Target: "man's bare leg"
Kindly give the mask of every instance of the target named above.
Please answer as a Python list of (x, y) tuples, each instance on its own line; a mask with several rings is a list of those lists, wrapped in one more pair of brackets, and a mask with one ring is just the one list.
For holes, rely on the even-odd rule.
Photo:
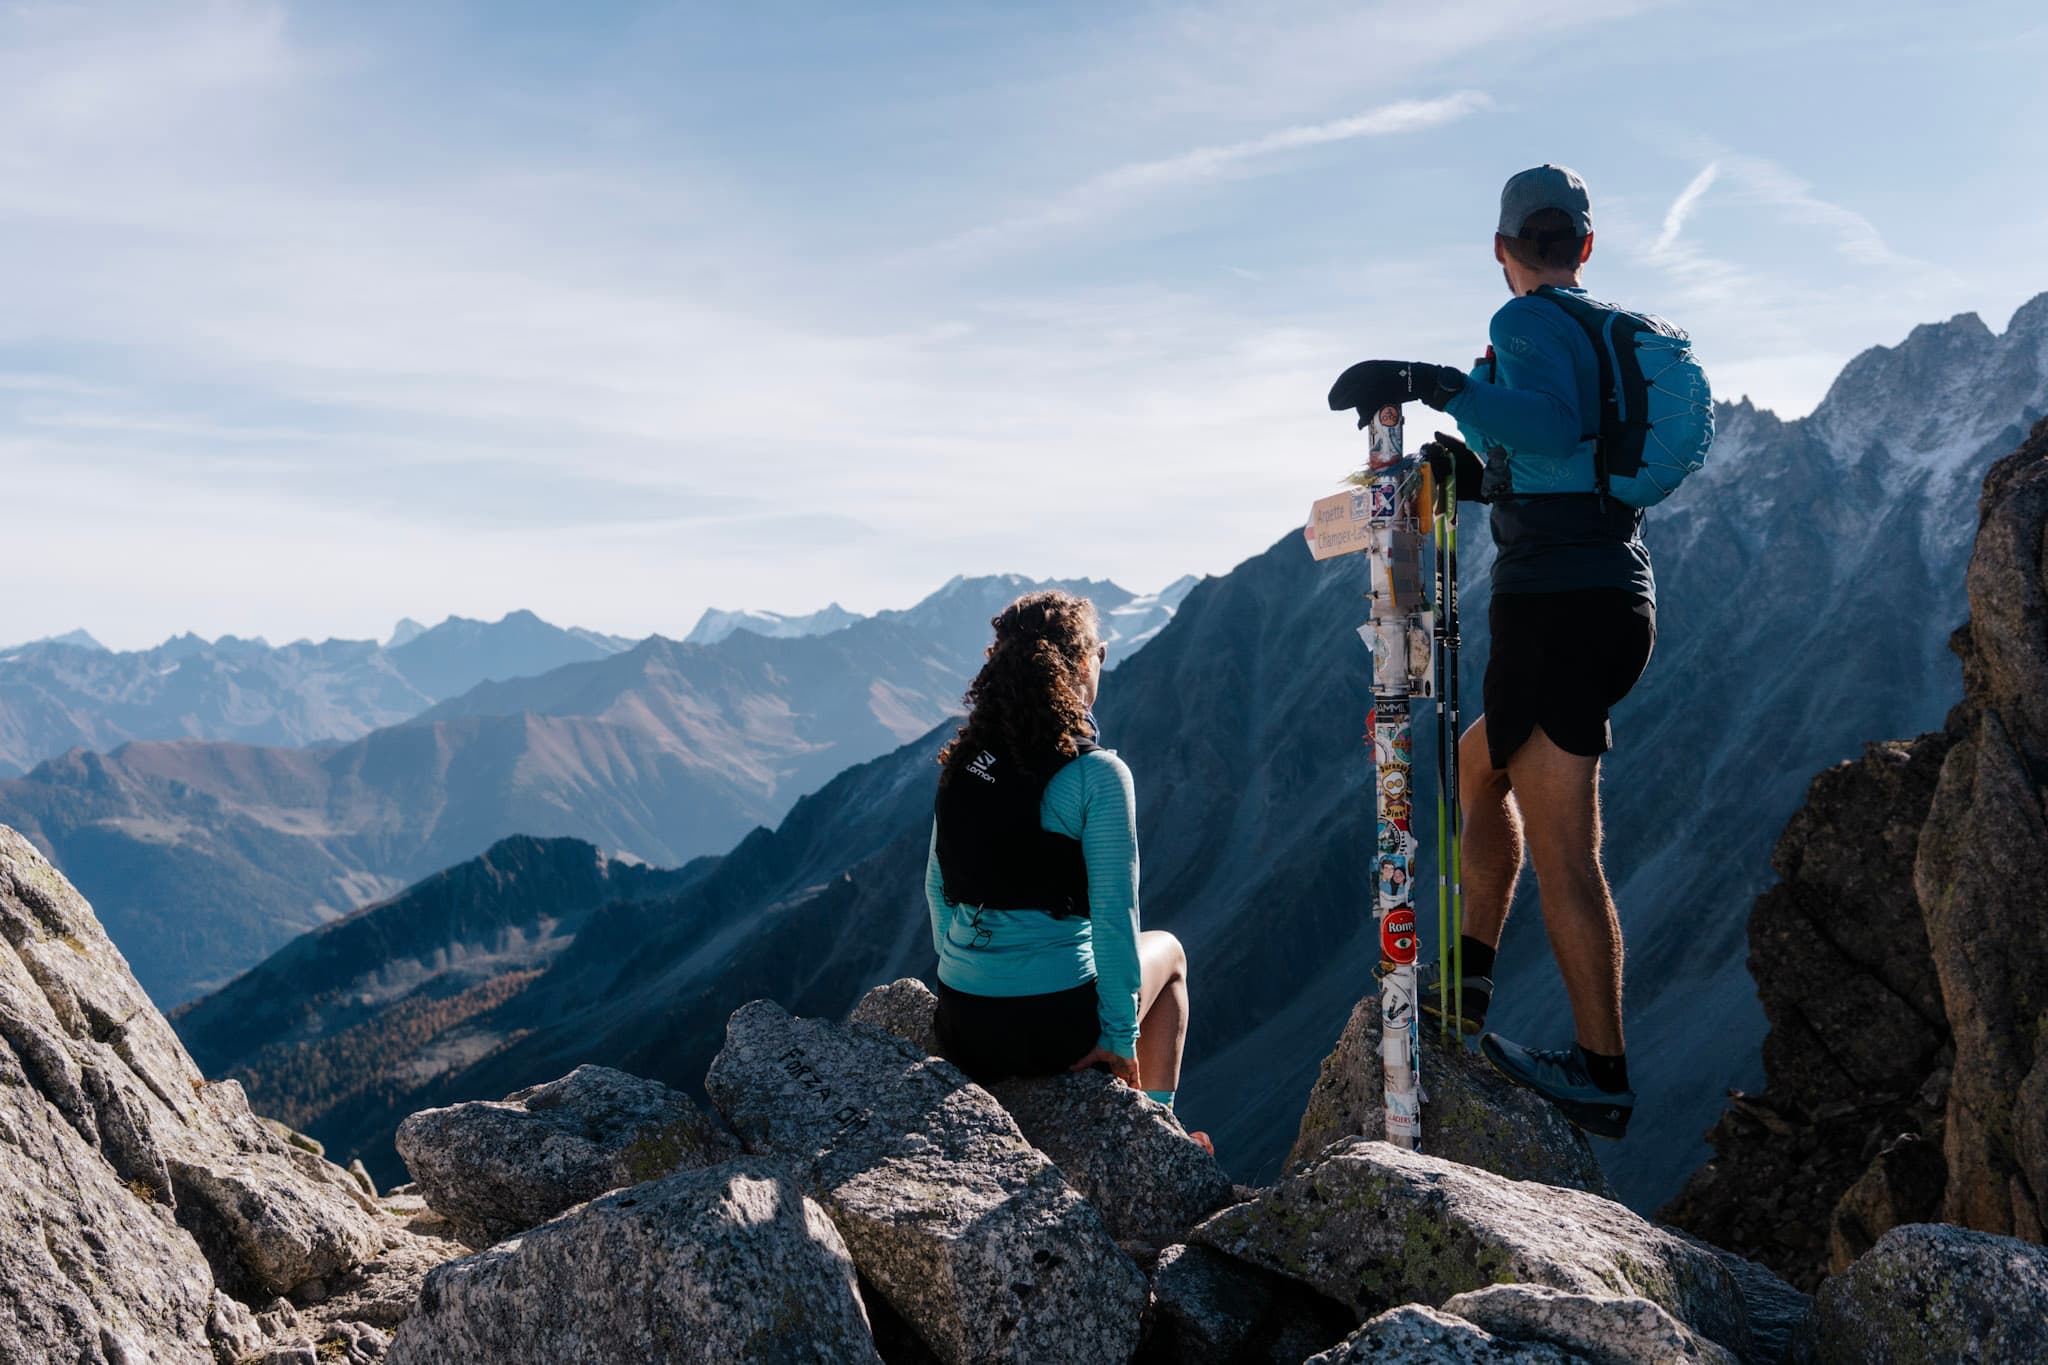
[(1459, 782), (1463, 824), (1461, 861), (1465, 935), (1495, 948), (1499, 944), (1524, 855), (1524, 833), (1508, 770), (1494, 770), (1487, 746), (1486, 720), (1483, 715), (1471, 724), (1459, 741)]
[(1524, 819), (1529, 854), (1537, 877), (1546, 931), (1570, 998), (1578, 1042), (1588, 1051), (1617, 1057), (1625, 1052), (1622, 1019), (1623, 947), (1618, 915), (1599, 861), (1598, 758), (1569, 754), (1561, 749), (1538, 727), (1510, 760), (1508, 773)]

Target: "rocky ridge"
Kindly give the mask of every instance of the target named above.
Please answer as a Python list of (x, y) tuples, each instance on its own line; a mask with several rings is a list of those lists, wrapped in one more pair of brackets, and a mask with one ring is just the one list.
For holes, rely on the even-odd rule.
[(365, 1359), (381, 1352), (385, 1325), (374, 1305), (393, 1299), (408, 1303), (426, 1266), (461, 1251), (386, 1210), (347, 1172), (257, 1119), (237, 1083), (207, 1081), (140, 988), (88, 905), (25, 839), (0, 826), (0, 1150), (0, 1221), (0, 1359), (74, 1362), (211, 1361), (332, 1340)]
[(1780, 882), (1760, 897), (1749, 920), (1749, 965), (1772, 1028), (1763, 1047), (1767, 1081), (1761, 1095), (1736, 1094), (1710, 1136), (1716, 1154), (1664, 1213), (1676, 1223), (1768, 1263), (1807, 1288), (1851, 1265), (1896, 1226), (1936, 1219), (2040, 1243), (2048, 1191), (2048, 945), (2048, 421), (1986, 476), (1967, 579), (1971, 617), (1950, 642), (1963, 667), (1964, 696), (1942, 729), (1909, 742), (1871, 745), (1863, 757), (1820, 774), (1773, 855)]
[(400, 1131), (417, 1183), (385, 1194), (323, 1159), (313, 1143), (250, 1114), (238, 1086), (200, 1078), (76, 893), (16, 834), (0, 834), (0, 1145), (8, 1236), (0, 1241), (0, 1356), (13, 1361), (412, 1365), (640, 1361), (1351, 1361), (1738, 1362), (2032, 1358), (2048, 1299), (2048, 1254), (2026, 1243), (1949, 1228), (1896, 1229), (1812, 1304), (1758, 1266), (1651, 1223), (1601, 1195), (1525, 1177), (1574, 1173), (1572, 1145), (1527, 1140), (1520, 1117), (1441, 1046), (1430, 1054), (1447, 1089), (1429, 1131), (1459, 1162), (1347, 1133), (1380, 1081), (1360, 1013), (1326, 1064), (1292, 1174), (1268, 1188), (1236, 1187), (1166, 1109), (1096, 1073), (977, 1086), (931, 1050), (931, 993), (908, 979), (869, 992), (845, 1023), (799, 1018), (764, 1000), (735, 1012), (706, 1082), (718, 1116), (659, 1083), (594, 1066), (496, 1101), (415, 1114)]
[[(1422, 1072), (1428, 1079), (1421, 1120), (1431, 1154), (1503, 1175), (1614, 1197), (1586, 1138), (1545, 1101), (1506, 1081), (1489, 1063), (1430, 1026), (1421, 1030)], [(1321, 1155), (1330, 1144), (1359, 1135), (1370, 1138), (1384, 1137), (1379, 998), (1376, 992), (1359, 1000), (1321, 1070), (1309, 1097), (1287, 1165), (1296, 1171)]]

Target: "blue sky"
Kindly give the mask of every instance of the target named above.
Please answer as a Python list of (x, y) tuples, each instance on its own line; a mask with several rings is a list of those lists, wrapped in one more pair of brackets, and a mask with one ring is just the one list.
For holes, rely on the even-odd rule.
[(515, 607), (618, 633), (684, 632), (703, 607), (901, 606), (958, 571), (1110, 576), (1140, 590), (1230, 565), (1272, 543), (1353, 463), (1355, 434), (1321, 402), (1338, 369), (1374, 354), (1469, 362), (1504, 291), (1489, 246), (1499, 182), (1522, 165), (1563, 160), (1590, 181), (1599, 233), (1590, 286), (1688, 326), (1721, 394), (1801, 414), (1851, 355), (1927, 321), (1976, 310), (1995, 328), (2043, 288), (2046, 16), (2037, 5), (1510, 3), (1105, 6), (0, 4), (0, 507), (9, 571), (0, 642), (83, 626), (123, 647), (173, 633), (381, 636), (398, 616), (497, 615)]

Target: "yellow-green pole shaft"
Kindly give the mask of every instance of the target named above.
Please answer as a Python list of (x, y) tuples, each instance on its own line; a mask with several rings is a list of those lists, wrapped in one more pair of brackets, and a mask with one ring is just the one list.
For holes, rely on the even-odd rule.
[[(1438, 868), (1438, 927), (1439, 963), (1438, 982), (1440, 1031), (1447, 1033), (1451, 1030), (1450, 913), (1448, 890), (1448, 864), (1444, 834), (1446, 828), (1445, 733), (1441, 675), (1437, 680), (1438, 752), (1437, 758), (1436, 853)], [(1440, 501), (1432, 510), (1433, 526), (1434, 604), (1439, 618), (1435, 644), (1439, 676), (1443, 669), (1443, 648), (1442, 615), (1446, 582), (1446, 521)]]

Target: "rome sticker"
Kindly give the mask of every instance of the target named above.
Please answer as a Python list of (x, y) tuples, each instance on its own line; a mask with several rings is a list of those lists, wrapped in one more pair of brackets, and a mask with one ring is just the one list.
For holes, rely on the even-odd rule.
[(1396, 966), (1413, 965), (1417, 959), (1417, 938), (1413, 908), (1404, 906), (1390, 910), (1384, 915), (1381, 925), (1381, 938), (1382, 956), (1385, 961)]

